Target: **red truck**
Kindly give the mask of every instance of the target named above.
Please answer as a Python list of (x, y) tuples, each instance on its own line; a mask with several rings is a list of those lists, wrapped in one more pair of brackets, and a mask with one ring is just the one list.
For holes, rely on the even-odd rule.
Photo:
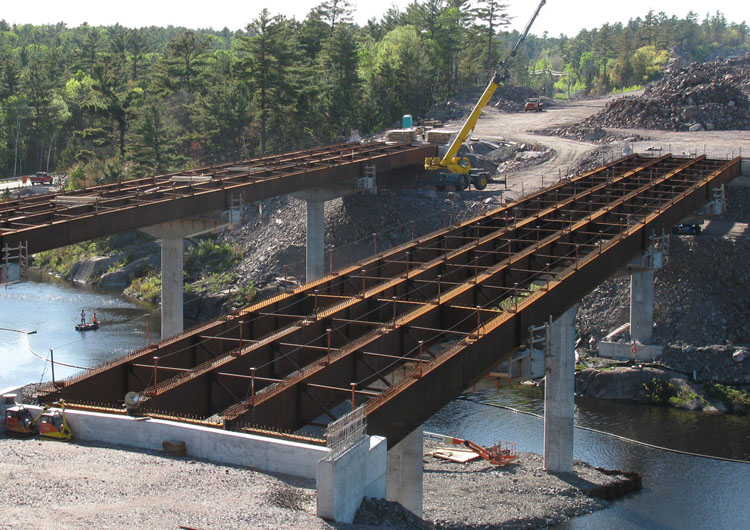
[(524, 109), (526, 112), (531, 111), (542, 112), (542, 104), (540, 98), (528, 98), (525, 102)]
[(32, 185), (36, 184), (47, 185), (53, 185), (53, 177), (45, 172), (39, 171), (34, 175), (30, 177), (30, 181)]

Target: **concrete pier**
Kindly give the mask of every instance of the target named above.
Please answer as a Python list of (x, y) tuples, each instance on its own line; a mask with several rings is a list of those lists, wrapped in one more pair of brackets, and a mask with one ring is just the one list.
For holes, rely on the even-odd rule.
[(198, 235), (217, 230), (227, 224), (217, 219), (186, 219), (168, 222), (141, 229), (146, 233), (161, 240), (161, 340), (182, 333), (184, 329), (183, 314), (183, 274), (184, 270), (183, 241), (184, 237), (194, 237)]
[(175, 336), (183, 331), (183, 277), (184, 273), (183, 252), (183, 238), (175, 235), (166, 229), (161, 238), (161, 272), (161, 338)]
[(547, 472), (558, 473), (571, 472), (573, 468), (573, 434), (575, 349), (575, 326), (577, 306), (573, 306), (550, 325), (550, 350), (547, 356), (547, 370), (545, 382), (544, 445), (544, 467)]
[(387, 500), (398, 502), (419, 517), (423, 517), (423, 431), (420, 427), (398, 443), (388, 451), (387, 476)]
[(643, 268), (645, 269), (633, 270), (630, 277), (630, 334), (633, 341), (643, 343), (647, 343), (651, 338), (653, 330), (654, 296), (654, 268)]
[(320, 200), (306, 200), (307, 221), (306, 228), (306, 282), (311, 282), (323, 276), (324, 272), (324, 234), (325, 230), (324, 209), (325, 202)]

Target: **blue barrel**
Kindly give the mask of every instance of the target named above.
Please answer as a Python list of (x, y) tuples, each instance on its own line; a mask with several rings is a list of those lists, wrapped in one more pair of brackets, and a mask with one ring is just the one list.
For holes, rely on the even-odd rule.
[(412, 128), (413, 124), (412, 116), (407, 114), (403, 116), (402, 121), (402, 125), (404, 129), (407, 129)]

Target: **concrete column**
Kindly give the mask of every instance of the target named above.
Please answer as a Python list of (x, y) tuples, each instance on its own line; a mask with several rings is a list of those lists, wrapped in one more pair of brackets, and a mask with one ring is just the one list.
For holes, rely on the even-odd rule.
[(545, 379), (544, 449), (544, 466), (546, 471), (556, 473), (571, 472), (573, 465), (573, 424), (575, 353), (575, 326), (577, 306), (574, 306), (550, 325), (550, 350), (547, 356), (547, 371)]
[(423, 433), (420, 427), (398, 443), (388, 451), (387, 476), (387, 500), (398, 502), (419, 517), (423, 517)]
[(184, 268), (183, 257), (183, 238), (175, 236), (165, 229), (162, 233), (161, 244), (161, 338), (163, 339), (177, 335), (183, 331), (183, 272)]
[(631, 272), (630, 311), (630, 332), (632, 340), (643, 343), (647, 343), (651, 338), (653, 330), (654, 296), (654, 269), (642, 269)]
[(323, 276), (324, 272), (324, 234), (325, 230), (324, 213), (324, 201), (312, 200), (306, 200), (307, 214), (306, 239), (306, 282), (311, 282)]

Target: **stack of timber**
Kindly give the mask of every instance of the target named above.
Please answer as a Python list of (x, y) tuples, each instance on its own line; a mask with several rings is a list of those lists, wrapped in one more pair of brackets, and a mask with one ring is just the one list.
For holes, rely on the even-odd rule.
[(429, 144), (438, 145), (450, 143), (451, 137), (458, 131), (446, 129), (433, 129), (426, 132), (426, 140)]
[(409, 128), (407, 129), (398, 129), (390, 130), (386, 132), (386, 142), (401, 143), (412, 143), (416, 141), (417, 135), (417, 130), (413, 128)]

